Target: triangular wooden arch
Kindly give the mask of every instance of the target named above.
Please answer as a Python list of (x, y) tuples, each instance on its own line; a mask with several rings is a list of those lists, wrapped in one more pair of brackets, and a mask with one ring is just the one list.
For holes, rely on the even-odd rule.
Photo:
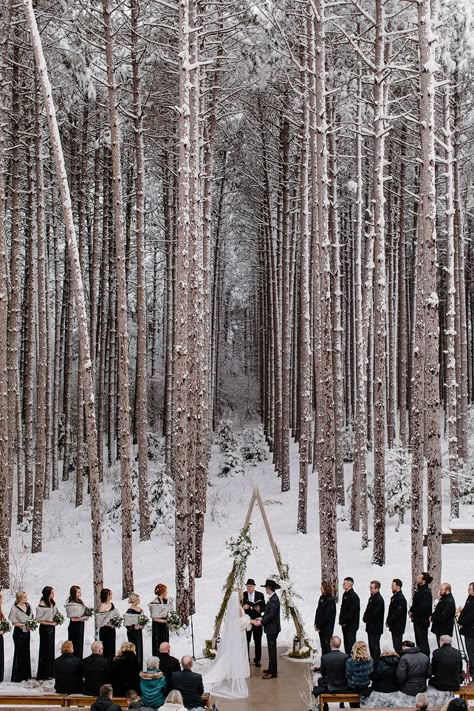
[[(250, 500), (242, 531), (247, 531), (250, 524), (253, 511), (256, 503), (261, 514), (266, 532), (280, 577), (281, 579), (285, 579), (285, 571), (282, 565), (280, 558), (265, 510), (263, 502), (258, 487), (254, 487)], [(304, 642), (304, 633), (294, 607), (290, 606), (289, 610), (295, 626), (296, 634), (303, 645)], [(227, 604), (220, 612), (222, 612), (220, 619), (217, 620), (212, 639), (212, 648), (215, 648)]]

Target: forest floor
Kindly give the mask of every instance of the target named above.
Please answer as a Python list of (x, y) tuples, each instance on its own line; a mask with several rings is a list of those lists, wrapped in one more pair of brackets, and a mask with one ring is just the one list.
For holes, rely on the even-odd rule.
[[(317, 483), (315, 474), (309, 476), (308, 505), (308, 531), (306, 535), (296, 533), (298, 494), (298, 452), (294, 445), (291, 449), (291, 491), (282, 494), (280, 479), (276, 476), (270, 458), (254, 466), (244, 465), (244, 474), (217, 475), (222, 469), (222, 456), (215, 445), (210, 469), (202, 578), (196, 581), (196, 612), (193, 619), (195, 657), (200, 657), (206, 639), (212, 638), (214, 620), (222, 599), (223, 585), (233, 563), (225, 542), (232, 536), (237, 536), (243, 525), (253, 488), (259, 487), (271, 528), (283, 562), (289, 565), (289, 577), (296, 595), (295, 602), (301, 614), (307, 635), (314, 639), (313, 621), (320, 587), (320, 558)], [(33, 555), (29, 551), (30, 533), (18, 530), (12, 538), (12, 590), (3, 592), (3, 610), (8, 613), (15, 589), (25, 589), (34, 608), (39, 600), (42, 586), (54, 585), (56, 600), (61, 609), (72, 583), (80, 585), (86, 605), (92, 603), (92, 576), (89, 510), (87, 506), (75, 509), (73, 483), (65, 482), (59, 491), (53, 492), (45, 507), (45, 528), (43, 552)], [(340, 507), (338, 514), (338, 550), (340, 578), (351, 574), (364, 609), (369, 593), (369, 581), (374, 578), (381, 581), (381, 591), (388, 605), (391, 581), (395, 576), (405, 581), (405, 595), (410, 598), (409, 582), (411, 574), (409, 513), (397, 531), (396, 519), (387, 519), (386, 540), (386, 565), (382, 567), (371, 565), (371, 546), (362, 551), (360, 534), (349, 530), (348, 507)], [(157, 582), (166, 582), (172, 595), (174, 590), (174, 549), (172, 532), (168, 525), (159, 524), (148, 542), (134, 541), (134, 568), (135, 588), (146, 611)], [(474, 560), (474, 544), (452, 544), (443, 548), (443, 580), (451, 583), (457, 605), (463, 605), (472, 576), (468, 562)], [(248, 562), (247, 573), (260, 586), (277, 570), (260, 513), (256, 506), (252, 518), (251, 535), (254, 548)], [(115, 604), (122, 613), (128, 604), (120, 599), (121, 573), (120, 526), (110, 526), (104, 520), (104, 585), (113, 591)], [(192, 639), (189, 630), (171, 639), (172, 654), (177, 657), (192, 652)], [(291, 647), (295, 630), (291, 621), (283, 620), (278, 644)], [(13, 650), (12, 638), (9, 633), (5, 638), (5, 680), (10, 679)], [(462, 506), (459, 525), (473, 525), (473, 506)], [(38, 632), (32, 634), (32, 673), (36, 674)], [(449, 526), (448, 482), (444, 481), (444, 526)], [(88, 622), (85, 634), (85, 653), (93, 639), (93, 624)], [(56, 649), (66, 638), (67, 630), (65, 626), (56, 630)], [(147, 628), (144, 641), (145, 656), (151, 653), (151, 636)], [(5, 693), (20, 686), (5, 682), (0, 689)], [(125, 629), (117, 632), (117, 645), (126, 639)], [(350, 481), (351, 466), (346, 464), (346, 484)], [(386, 632), (382, 640), (382, 646), (392, 641)], [(200, 671), (211, 662), (199, 660)], [(406, 635), (413, 636), (410, 623)], [(361, 627), (359, 638), (367, 638)]]

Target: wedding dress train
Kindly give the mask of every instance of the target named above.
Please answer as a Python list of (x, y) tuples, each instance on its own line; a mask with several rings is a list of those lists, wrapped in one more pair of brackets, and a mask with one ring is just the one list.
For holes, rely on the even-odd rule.
[(246, 630), (250, 623), (250, 619), (242, 610), (237, 592), (232, 591), (224, 620), (223, 630), (216, 659), (207, 673), (203, 674), (204, 688), (213, 694), (227, 698), (246, 698), (249, 694), (246, 680), (250, 675), (246, 635)]

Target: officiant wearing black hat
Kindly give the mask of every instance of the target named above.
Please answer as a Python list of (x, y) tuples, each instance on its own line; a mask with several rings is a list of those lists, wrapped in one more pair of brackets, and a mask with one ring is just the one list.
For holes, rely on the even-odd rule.
[(277, 638), (281, 629), (280, 622), (280, 602), (276, 592), (281, 586), (272, 579), (267, 579), (264, 585), (260, 586), (265, 588), (265, 592), (269, 596), (263, 616), (258, 620), (253, 623), (255, 626), (262, 625), (267, 637), (267, 641), (269, 661), (268, 669), (264, 670), (262, 677), (264, 679), (277, 678), (278, 674), (277, 669)]
[[(243, 594), (242, 604), (243, 608), (252, 621), (260, 619), (265, 609), (265, 599), (263, 593), (255, 590), (256, 585), (254, 579), (249, 578), (246, 583), (246, 590)], [(259, 668), (261, 665), (261, 643), (263, 630), (260, 625), (251, 624), (250, 630), (246, 632), (247, 640), (248, 654), (251, 639), (253, 634), (255, 649), (255, 655), (254, 660), (255, 666)]]

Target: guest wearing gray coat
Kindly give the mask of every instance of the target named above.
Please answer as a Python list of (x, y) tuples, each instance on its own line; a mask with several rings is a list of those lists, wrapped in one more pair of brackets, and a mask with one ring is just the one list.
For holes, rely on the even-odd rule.
[(412, 641), (405, 639), (402, 643), (402, 652), (397, 666), (396, 675), (401, 692), (411, 696), (415, 696), (419, 693), (426, 691), (428, 678), (431, 674), (431, 665), (428, 657), (416, 647)]

